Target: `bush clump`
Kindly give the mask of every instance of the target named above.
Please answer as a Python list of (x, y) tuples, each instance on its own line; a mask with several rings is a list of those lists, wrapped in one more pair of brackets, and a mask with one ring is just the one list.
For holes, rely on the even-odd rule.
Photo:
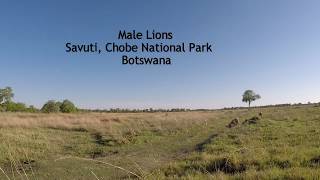
[(23, 103), (18, 103), (20, 102), (16, 103), (11, 101), (12, 102), (7, 102), (3, 104), (0, 105), (0, 112), (33, 112), (31, 113), (36, 112), (38, 112), (38, 108), (37, 110), (34, 106), (30, 106), (28, 107)]
[(44, 104), (44, 105), (41, 110), (42, 112), (47, 113), (56, 113), (60, 112), (65, 113), (72, 113), (77, 112), (77, 108), (76, 107), (72, 102), (68, 100), (64, 100), (63, 102), (57, 102), (53, 100), (51, 100)]
[(75, 105), (70, 101), (68, 100), (64, 100), (60, 106), (60, 111), (64, 113), (73, 113), (77, 111), (77, 109)]
[(41, 109), (42, 112), (47, 113), (55, 113), (60, 112), (60, 109), (59, 102), (55, 102), (54, 100), (51, 100), (49, 101), (43, 105), (43, 107)]
[(16, 103), (12, 102), (8, 102), (5, 104), (6, 110), (6, 111), (13, 112), (23, 112), (27, 111), (27, 108), (25, 104), (23, 103)]

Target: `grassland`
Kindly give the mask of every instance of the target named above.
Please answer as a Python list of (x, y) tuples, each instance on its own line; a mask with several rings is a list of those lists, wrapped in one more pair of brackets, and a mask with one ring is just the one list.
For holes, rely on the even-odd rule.
[[(221, 110), (205, 112), (149, 113), (94, 113), (60, 114), (12, 113), (0, 113), (0, 179), (320, 179), (320, 107), (311, 106), (301, 106), (253, 109), (249, 110)], [(227, 128), (226, 125), (234, 118), (240, 119), (240, 124), (233, 128)], [(248, 123), (242, 124), (245, 120), (257, 116), (261, 111), (262, 117), (255, 123)]]

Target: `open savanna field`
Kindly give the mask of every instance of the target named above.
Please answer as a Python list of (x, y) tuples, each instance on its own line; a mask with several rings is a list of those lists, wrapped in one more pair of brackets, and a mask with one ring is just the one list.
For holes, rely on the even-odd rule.
[[(0, 179), (124, 179), (320, 179), (320, 107), (313, 105), (305, 105), (303, 106), (276, 107), (230, 110), (179, 112), (133, 113), (77, 113), (71, 114), (17, 113), (0, 113)], [(225, 127), (235, 118), (239, 119), (239, 124), (232, 128)]]

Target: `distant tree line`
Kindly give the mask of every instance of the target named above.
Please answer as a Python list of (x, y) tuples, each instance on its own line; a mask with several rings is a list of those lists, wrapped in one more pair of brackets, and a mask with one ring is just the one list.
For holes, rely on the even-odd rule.
[(6, 111), (11, 112), (38, 112), (38, 108), (37, 110), (34, 106), (27, 106), (23, 103), (17, 102), (17, 103), (12, 101), (14, 95), (13, 91), (11, 87), (6, 87), (2, 89), (0, 89), (0, 112)]
[[(69, 100), (63, 100), (62, 102), (58, 101), (50, 100), (43, 105), (41, 109), (37, 109), (36, 107), (32, 106), (27, 106), (26, 104), (19, 102), (15, 102), (11, 99), (15, 96), (11, 87), (6, 87), (2, 89), (0, 87), (0, 112), (27, 112), (34, 113), (38, 112), (49, 113), (65, 113), (88, 112), (111, 113), (128, 113), (151, 112), (176, 112), (199, 111), (214, 111), (214, 109), (193, 109), (181, 108), (161, 109), (163, 108), (156, 109), (152, 108), (140, 109), (113, 108), (109, 109), (80, 109), (75, 106), (74, 103)], [(262, 98), (251, 90), (246, 90), (242, 96), (242, 101), (248, 103), (250, 109), (251, 103), (256, 100)], [(320, 107), (320, 103), (312, 103), (308, 102), (307, 104), (297, 103), (299, 104), (281, 104), (261, 106), (251, 107), (252, 108), (277, 107), (294, 106), (310, 105)], [(231, 107), (227, 108), (222, 108), (226, 110), (235, 109), (243, 109), (246, 107)]]
[(79, 109), (80, 112), (97, 112), (104, 113), (102, 112), (115, 113), (131, 113), (148, 112), (183, 112), (192, 111), (191, 109), (181, 108), (163, 109), (159, 108), (161, 109), (148, 108), (144, 109), (129, 109), (123, 108), (125, 109), (119, 108), (112, 108), (110, 109), (92, 109), (94, 110), (86, 109)]
[[(295, 107), (302, 106), (309, 106), (320, 107), (320, 103), (313, 103), (307, 102), (309, 103), (294, 103), (292, 104), (288, 103), (282, 104), (266, 105), (262, 106), (258, 106), (250, 107), (254, 109), (257, 108), (262, 108), (279, 107), (293, 107), (297, 106)], [(243, 109), (247, 109), (247, 107), (226, 107), (222, 109), (227, 110), (232, 110)]]
[(42, 108), (38, 109), (31, 105), (32, 106), (27, 106), (26, 104), (19, 102), (15, 102), (12, 100), (14, 96), (13, 89), (10, 87), (6, 87), (2, 89), (0, 87), (0, 112), (29, 112), (33, 113), (37, 112), (52, 113), (57, 112), (68, 113), (72, 113), (77, 112), (78, 109), (76, 107), (72, 102), (68, 100), (64, 100), (63, 102), (58, 102), (51, 100), (44, 104)]
[(23, 103), (17, 102), (13, 102), (14, 93), (11, 87), (5, 87), (7, 88), (0, 89), (0, 112), (32, 112), (55, 113), (60, 113), (58, 112), (64, 113), (87, 112), (97, 112), (122, 113), (126, 113), (151, 112), (182, 112), (191, 111), (191, 109), (182, 108), (160, 109), (149, 108), (143, 109), (124, 109), (120, 108), (102, 109), (104, 110), (98, 109), (93, 110), (89, 109), (78, 109), (74, 104), (74, 103), (69, 100), (63, 100), (62, 102), (53, 100), (50, 100), (43, 105), (41, 109), (37, 109), (36, 107), (32, 106), (27, 106)]

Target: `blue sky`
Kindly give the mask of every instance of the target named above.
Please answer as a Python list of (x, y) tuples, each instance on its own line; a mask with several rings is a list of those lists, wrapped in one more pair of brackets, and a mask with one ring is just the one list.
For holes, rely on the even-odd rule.
[[(258, 105), (303, 102), (320, 102), (320, 22), (320, 2), (316, 0), (267, 0), (233, 0), (217, 1), (209, 0), (199, 1), (173, 0), (109, 1), (65, 1), (60, 0), (50, 1), (24, 1), (2, 0), (0, 7), (0, 87), (11, 86), (15, 92), (15, 100), (40, 107), (49, 99), (61, 100), (66, 98), (85, 108), (107, 108), (114, 107), (131, 108), (160, 107), (217, 108), (229, 106), (245, 106), (240, 97), (245, 89), (252, 89), (261, 95), (262, 99), (253, 104)], [(134, 30), (143, 31), (148, 30), (169, 31), (174, 33), (174, 42), (210, 42), (214, 44), (214, 54), (158, 54), (154, 56), (172, 56), (173, 66), (130, 66), (121, 64), (121, 54), (106, 54), (102, 55), (90, 54), (69, 54), (65, 52), (65, 42), (81, 43), (117, 41), (116, 36), (119, 30)]]

